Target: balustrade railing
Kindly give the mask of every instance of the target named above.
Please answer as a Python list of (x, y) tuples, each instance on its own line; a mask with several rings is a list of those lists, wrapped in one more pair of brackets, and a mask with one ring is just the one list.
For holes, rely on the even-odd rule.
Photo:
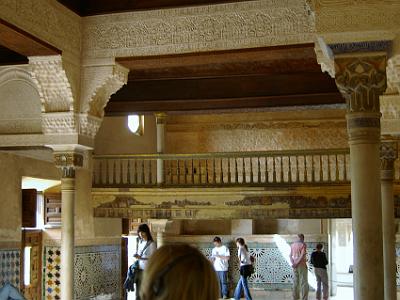
[(157, 186), (157, 160), (163, 161), (159, 166), (163, 168), (163, 179), (162, 186), (168, 187), (191, 186), (264, 186), (330, 184), (350, 182), (350, 162), (348, 149), (330, 149), (328, 150), (280, 151), (258, 152), (236, 152), (193, 154), (150, 154), (128, 155), (102, 155), (94, 156), (93, 181), (93, 187), (148, 187)]

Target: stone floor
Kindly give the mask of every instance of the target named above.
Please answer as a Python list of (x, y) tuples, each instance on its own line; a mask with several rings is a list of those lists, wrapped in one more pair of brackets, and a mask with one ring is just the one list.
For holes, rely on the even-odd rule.
[[(292, 292), (272, 291), (267, 291), (269, 292), (253, 290), (250, 292), (252, 292), (253, 300), (292, 300), (291, 293)], [(334, 297), (329, 298), (332, 300), (353, 300), (353, 290), (354, 289), (350, 288), (340, 287), (342, 288), (338, 288), (337, 295)], [(316, 299), (315, 297), (315, 293), (310, 292), (309, 297), (310, 300)]]

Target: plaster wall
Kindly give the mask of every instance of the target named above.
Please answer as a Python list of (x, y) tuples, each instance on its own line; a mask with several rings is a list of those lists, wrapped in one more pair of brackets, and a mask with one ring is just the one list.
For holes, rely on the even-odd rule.
[(254, 234), (295, 234), (299, 233), (310, 234), (321, 234), (322, 228), (320, 219), (306, 219), (302, 220), (294, 219), (267, 219), (263, 220), (254, 220)]
[(152, 115), (146, 115), (144, 118), (144, 134), (140, 136), (134, 134), (130, 132), (127, 126), (127, 117), (125, 116), (105, 117), (95, 139), (95, 148), (94, 153), (99, 155), (104, 154), (127, 154), (150, 153), (156, 153), (156, 128), (155, 117)]
[(220, 114), (169, 116), (167, 124), (166, 149), (168, 153), (225, 152), (234, 151), (259, 151), (340, 148), (348, 147), (344, 110), (333, 110), (281, 111)]
[(53, 163), (52, 163), (14, 155), (9, 153), (0, 152), (0, 202), (2, 209), (0, 209), (0, 239), (3, 243), (7, 241), (20, 242), (21, 240), (21, 224), (22, 220), (21, 209), (22, 205), (21, 201), (21, 182), (22, 176), (59, 180), (61, 175)]

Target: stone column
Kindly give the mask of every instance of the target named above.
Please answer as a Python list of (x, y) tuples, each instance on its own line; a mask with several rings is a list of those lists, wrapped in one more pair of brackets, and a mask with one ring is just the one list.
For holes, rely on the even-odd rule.
[(55, 153), (54, 156), (56, 165), (62, 170), (61, 189), (61, 198), (62, 202), (61, 213), (61, 271), (60, 269), (61, 277), (61, 300), (69, 300), (74, 299), (74, 247), (75, 245), (74, 236), (75, 238), (74, 229), (75, 224), (74, 219), (75, 195), (75, 169), (82, 166), (83, 160), (83, 156), (73, 152), (65, 152), (61, 153)]
[(337, 86), (347, 101), (347, 123), (350, 149), (352, 213), (354, 240), (354, 295), (356, 300), (375, 300), (384, 298), (383, 262), (381, 198), (380, 179), (380, 153), (379, 149), (380, 143), (380, 115), (379, 96), (386, 90), (386, 55), (372, 53), (364, 54), (357, 53), (350, 55), (339, 55), (335, 57), (335, 69)]
[(398, 152), (397, 141), (384, 138), (381, 143), (381, 184), (382, 206), (383, 232), (383, 248), (384, 270), (384, 286), (385, 300), (397, 300), (396, 272), (395, 227), (394, 198), (393, 188), (394, 168), (394, 163), (397, 158)]
[[(165, 126), (166, 122), (167, 114), (163, 113), (157, 113), (155, 114), (156, 118), (157, 140), (157, 153), (160, 154), (164, 153), (165, 149)], [(159, 185), (163, 185), (164, 183), (164, 171), (163, 160), (161, 159), (157, 159), (157, 184)]]

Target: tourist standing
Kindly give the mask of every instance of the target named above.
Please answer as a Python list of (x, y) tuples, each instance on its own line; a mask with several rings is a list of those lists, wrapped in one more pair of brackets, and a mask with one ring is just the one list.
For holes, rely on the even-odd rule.
[(218, 278), (220, 289), (221, 297), (224, 299), (228, 299), (228, 272), (230, 253), (229, 249), (224, 245), (223, 245), (220, 237), (215, 237), (213, 240), (214, 247), (212, 251), (211, 259)]
[[(308, 282), (308, 272), (306, 258), (306, 245), (304, 242), (304, 234), (298, 234), (298, 240), (291, 244), (290, 260), (292, 264), (293, 272), (293, 300), (297, 300), (299, 299), (304, 300), (308, 300), (308, 293), (309, 289)], [(299, 297), (301, 293), (301, 299)]]
[(238, 282), (235, 290), (234, 295), (235, 300), (240, 300), (242, 291), (243, 289), (246, 300), (252, 300), (252, 299), (248, 285), (248, 277), (250, 277), (252, 272), (252, 263), (250, 258), (250, 254), (247, 246), (243, 238), (236, 238), (236, 244), (238, 248), (238, 256), (240, 264), (240, 278)]
[(140, 290), (143, 276), (143, 272), (146, 268), (149, 257), (156, 251), (156, 245), (154, 241), (149, 228), (147, 224), (140, 224), (137, 231), (139, 240), (137, 248), (137, 252), (134, 256), (138, 261), (138, 269), (135, 270), (136, 297), (137, 300), (140, 300)]
[[(313, 252), (311, 256), (311, 263), (314, 267), (314, 270), (317, 281), (317, 285), (316, 298), (317, 300), (321, 300), (321, 293), (324, 300), (328, 299), (329, 295), (329, 289), (327, 269), (328, 261), (326, 255), (322, 250), (323, 246), (320, 242), (316, 247), (316, 251)], [(322, 286), (322, 294), (321, 291), (321, 284)]]

